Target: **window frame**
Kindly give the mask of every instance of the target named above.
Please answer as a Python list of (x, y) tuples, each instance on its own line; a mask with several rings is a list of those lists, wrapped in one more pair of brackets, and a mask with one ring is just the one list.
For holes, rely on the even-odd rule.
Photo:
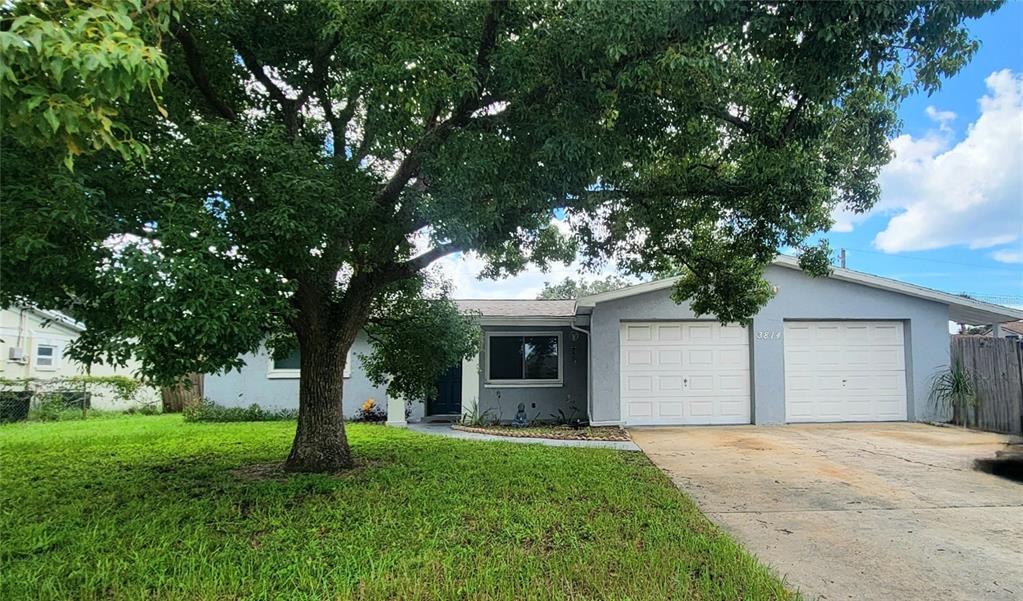
[[(279, 369), (275, 367), (275, 360), (271, 352), (267, 349), (267, 379), (300, 379), (301, 375), (299, 368), (283, 368)], [(343, 374), (343, 378), (347, 379), (351, 378), (353, 353), (349, 348)]]
[[(33, 354), (33, 366), (36, 370), (43, 371), (57, 371), (60, 366), (60, 346), (50, 343), (36, 343)], [(52, 362), (48, 365), (40, 364), (39, 359), (40, 359), (39, 350), (43, 348), (48, 348), (52, 350), (52, 354), (48, 358)]]
[[(564, 341), (563, 330), (548, 330), (546, 331), (487, 331), (485, 342), (485, 376), (484, 388), (525, 388), (564, 387)], [(496, 337), (541, 337), (556, 337), (557, 341), (558, 375), (557, 379), (491, 379), (491, 338)]]

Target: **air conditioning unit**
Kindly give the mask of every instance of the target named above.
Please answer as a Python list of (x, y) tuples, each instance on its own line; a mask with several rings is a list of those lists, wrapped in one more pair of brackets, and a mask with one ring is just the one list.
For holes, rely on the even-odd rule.
[(24, 349), (17, 347), (10, 347), (8, 355), (8, 361), (16, 363), (26, 363), (27, 361), (25, 356)]

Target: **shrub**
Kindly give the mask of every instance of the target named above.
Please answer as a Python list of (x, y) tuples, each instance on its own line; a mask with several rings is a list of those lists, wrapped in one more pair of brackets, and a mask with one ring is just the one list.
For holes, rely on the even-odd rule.
[(933, 375), (931, 381), (930, 400), (939, 411), (949, 416), (949, 421), (955, 422), (957, 418), (960, 425), (967, 426), (969, 421), (969, 409), (977, 407), (978, 401), (973, 382), (973, 373), (957, 359), (948, 369), (940, 370)]
[(55, 421), (78, 420), (83, 419), (83, 413), (82, 409), (70, 405), (66, 395), (49, 393), (40, 395), (39, 394), (37, 403), (29, 410), (28, 419), (35, 421)]
[(190, 422), (233, 422), (284, 421), (297, 419), (298, 413), (297, 409), (265, 409), (257, 404), (253, 404), (246, 408), (240, 407), (225, 407), (205, 398), (200, 404), (185, 408), (183, 412), (184, 420)]
[(147, 404), (136, 407), (132, 407), (124, 410), (124, 414), (131, 415), (142, 415), (144, 416), (157, 415), (161, 414), (161, 409), (159, 405), (155, 404)]
[(368, 399), (356, 413), (352, 420), (354, 422), (382, 422), (386, 421), (387, 417), (386, 409), (377, 405), (374, 399)]

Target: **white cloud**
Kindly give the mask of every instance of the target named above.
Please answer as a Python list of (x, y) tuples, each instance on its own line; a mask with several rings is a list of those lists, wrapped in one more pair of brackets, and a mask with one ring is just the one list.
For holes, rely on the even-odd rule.
[(939, 110), (932, 106), (928, 106), (925, 110), (928, 117), (939, 124), (939, 129), (943, 131), (950, 131), (949, 123), (957, 118), (956, 112)]
[(433, 268), (439, 270), (442, 275), (452, 283), (452, 297), (486, 299), (498, 298), (523, 299), (534, 299), (542, 290), (545, 282), (555, 283), (569, 277), (577, 280), (581, 278), (589, 279), (605, 277), (617, 272), (611, 266), (607, 266), (595, 274), (584, 270), (578, 260), (570, 265), (553, 264), (545, 274), (536, 266), (531, 264), (525, 271), (513, 277), (497, 280), (478, 279), (478, 275), (484, 267), (484, 261), (473, 254), (458, 254), (446, 257), (433, 264)]
[[(919, 138), (903, 135), (890, 142), (897, 156), (881, 173), (882, 199), (873, 212), (894, 215), (874, 240), (874, 245), (885, 252), (914, 251), (961, 245), (974, 249), (991, 247), (1012, 242), (1023, 236), (1023, 77), (1007, 70), (992, 73), (985, 81), (990, 92), (979, 100), (981, 115), (969, 128), (965, 139), (953, 146), (946, 131)], [(847, 231), (865, 217), (837, 214), (839, 231)], [(929, 111), (944, 128), (949, 120), (946, 111)]]
[[(545, 282), (556, 283), (568, 277), (578, 280), (582, 278), (587, 279), (603, 278), (618, 273), (612, 264), (605, 265), (595, 273), (584, 269), (578, 259), (569, 265), (558, 263), (551, 264), (546, 273), (531, 262), (524, 271), (513, 277), (495, 280), (478, 278), (485, 265), (484, 260), (472, 253), (458, 253), (444, 257), (432, 264), (431, 268), (452, 284), (451, 294), (452, 298), (471, 299), (535, 299), (543, 289)], [(424, 230), (413, 237), (416, 254), (427, 251), (430, 246), (429, 232)], [(551, 222), (565, 236), (571, 236), (571, 227), (565, 220), (552, 218)]]
[(1023, 250), (1013, 250), (1003, 249), (992, 253), (991, 257), (996, 261), (1011, 264), (1023, 264)]

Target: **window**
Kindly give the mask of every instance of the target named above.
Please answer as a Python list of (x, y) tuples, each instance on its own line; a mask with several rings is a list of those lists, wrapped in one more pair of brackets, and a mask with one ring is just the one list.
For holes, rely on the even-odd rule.
[(57, 368), (57, 347), (50, 345), (36, 345), (35, 365), (37, 369), (43, 369), (52, 370)]
[(273, 370), (293, 370), (298, 371), (300, 368), (300, 352), (296, 350), (285, 357), (278, 359), (273, 359)]
[[(286, 356), (281, 358), (276, 359), (271, 356), (268, 362), (268, 372), (267, 377), (273, 379), (296, 379), (300, 378), (301, 356), (299, 350), (295, 350)], [(347, 378), (351, 377), (351, 371), (352, 355), (351, 350), (349, 350), (345, 367), (343, 377)]]
[(558, 386), (562, 384), (560, 351), (561, 343), (561, 334), (535, 333), (495, 333), (487, 335), (487, 380), (490, 384), (509, 386)]

